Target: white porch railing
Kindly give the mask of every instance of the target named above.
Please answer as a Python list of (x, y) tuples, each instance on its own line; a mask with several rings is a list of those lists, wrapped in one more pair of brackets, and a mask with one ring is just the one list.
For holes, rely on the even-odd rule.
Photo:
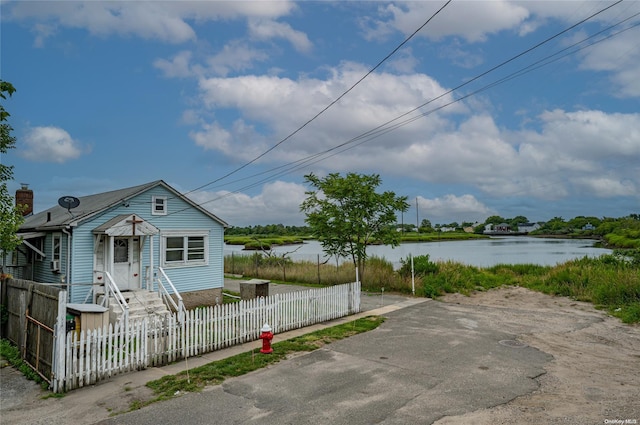
[[(129, 317), (129, 305), (117, 286), (113, 278), (109, 272), (100, 270), (93, 270), (97, 273), (102, 273), (104, 278), (104, 296), (99, 305), (109, 308), (111, 296), (116, 301), (122, 312), (122, 320), (126, 323)], [(94, 285), (85, 298), (84, 302), (86, 303), (91, 295), (96, 303), (98, 294), (95, 289), (101, 286), (99, 285)]]
[[(65, 314), (59, 314), (55, 336), (52, 387), (57, 392), (62, 392), (94, 384), (120, 373), (168, 364), (177, 360), (258, 339), (262, 325), (269, 322), (274, 332), (276, 342), (280, 333), (360, 312), (360, 282), (355, 282), (331, 287), (280, 294), (267, 297), (187, 311), (184, 321), (179, 320), (176, 313), (160, 317), (147, 317), (140, 319), (132, 319), (130, 323), (122, 322), (93, 330), (84, 330), (65, 333)], [(66, 305), (60, 305), (59, 310), (66, 311)]]
[[(184, 306), (183, 299), (165, 272), (161, 267), (158, 267), (158, 273), (156, 276), (156, 281), (158, 288), (158, 293), (165, 304), (170, 309), (173, 307), (172, 311), (178, 312), (178, 320), (183, 321), (186, 313), (186, 309)], [(168, 291), (166, 286), (168, 286), (176, 297), (177, 303), (176, 302)]]

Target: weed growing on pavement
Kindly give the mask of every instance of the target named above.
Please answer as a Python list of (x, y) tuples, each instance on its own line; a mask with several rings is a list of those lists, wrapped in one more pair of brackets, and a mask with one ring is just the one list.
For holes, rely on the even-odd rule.
[(5, 359), (24, 375), (27, 379), (32, 380), (39, 384), (45, 391), (48, 387), (48, 383), (44, 380), (26, 363), (21, 358), (19, 349), (13, 345), (6, 339), (0, 339), (0, 358)]

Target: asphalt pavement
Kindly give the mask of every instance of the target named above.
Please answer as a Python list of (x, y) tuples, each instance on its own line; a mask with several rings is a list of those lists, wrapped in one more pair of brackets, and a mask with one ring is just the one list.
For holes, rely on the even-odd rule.
[(453, 309), (441, 302), (423, 301), (385, 312), (388, 321), (375, 330), (333, 343), (313, 352), (292, 358), (267, 368), (225, 382), (199, 393), (189, 394), (100, 422), (104, 425), (155, 425), (159, 423), (202, 424), (350, 424), (429, 424), (444, 416), (457, 415), (505, 403), (514, 398), (534, 391), (538, 386), (535, 378), (544, 373), (544, 365), (551, 360), (551, 356), (518, 342), (517, 337), (483, 323), (482, 312), (473, 306)]
[[(379, 293), (361, 296), (363, 313), (275, 336), (274, 342), (371, 314), (384, 315), (388, 319), (377, 329), (331, 344), (313, 352), (296, 356), (271, 366), (208, 388), (201, 392), (181, 395), (171, 400), (154, 403), (141, 409), (108, 418), (110, 414), (125, 409), (137, 394), (147, 391), (146, 382), (185, 369), (185, 362), (117, 376), (107, 382), (70, 392), (64, 398), (43, 400), (10, 390), (15, 387), (10, 380), (25, 378), (13, 373), (2, 373), (1, 411), (2, 423), (23, 424), (117, 424), (154, 425), (170, 423), (189, 424), (373, 424), (428, 424), (444, 416), (460, 414), (505, 403), (514, 398), (531, 392), (538, 388), (536, 377), (544, 373), (544, 365), (552, 359), (549, 355), (518, 342), (517, 335), (512, 335), (483, 320), (482, 309), (474, 306), (452, 306), (432, 300)], [(190, 368), (259, 347), (258, 341), (188, 359)], [(307, 288), (272, 284), (269, 292), (303, 290)], [(226, 287), (232, 290), (237, 281), (230, 280)]]

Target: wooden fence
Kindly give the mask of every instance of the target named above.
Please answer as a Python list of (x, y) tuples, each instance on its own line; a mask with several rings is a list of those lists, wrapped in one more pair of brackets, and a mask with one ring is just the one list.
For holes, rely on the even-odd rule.
[(6, 279), (1, 282), (0, 301), (4, 309), (1, 327), (1, 337), (7, 339), (19, 347), (23, 360), (33, 368), (46, 381), (51, 382), (53, 364), (54, 338), (54, 328), (58, 314), (58, 307), (61, 288), (25, 280), (15, 279)]
[(237, 303), (196, 309), (188, 311), (184, 321), (180, 321), (177, 314), (133, 320), (126, 324), (119, 323), (100, 329), (66, 333), (63, 326), (56, 327), (55, 369), (52, 389), (57, 392), (63, 392), (99, 382), (117, 374), (153, 366), (160, 366), (185, 358), (258, 339), (261, 327), (268, 322), (275, 334), (360, 312), (360, 282), (324, 288), (280, 294)]

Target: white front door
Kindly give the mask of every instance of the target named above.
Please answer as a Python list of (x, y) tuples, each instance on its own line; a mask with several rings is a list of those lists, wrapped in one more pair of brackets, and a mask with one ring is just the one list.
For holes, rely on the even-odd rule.
[(113, 277), (116, 284), (121, 291), (128, 290), (139, 289), (141, 280), (140, 257), (140, 237), (117, 237), (113, 239), (114, 243), (113, 250)]

